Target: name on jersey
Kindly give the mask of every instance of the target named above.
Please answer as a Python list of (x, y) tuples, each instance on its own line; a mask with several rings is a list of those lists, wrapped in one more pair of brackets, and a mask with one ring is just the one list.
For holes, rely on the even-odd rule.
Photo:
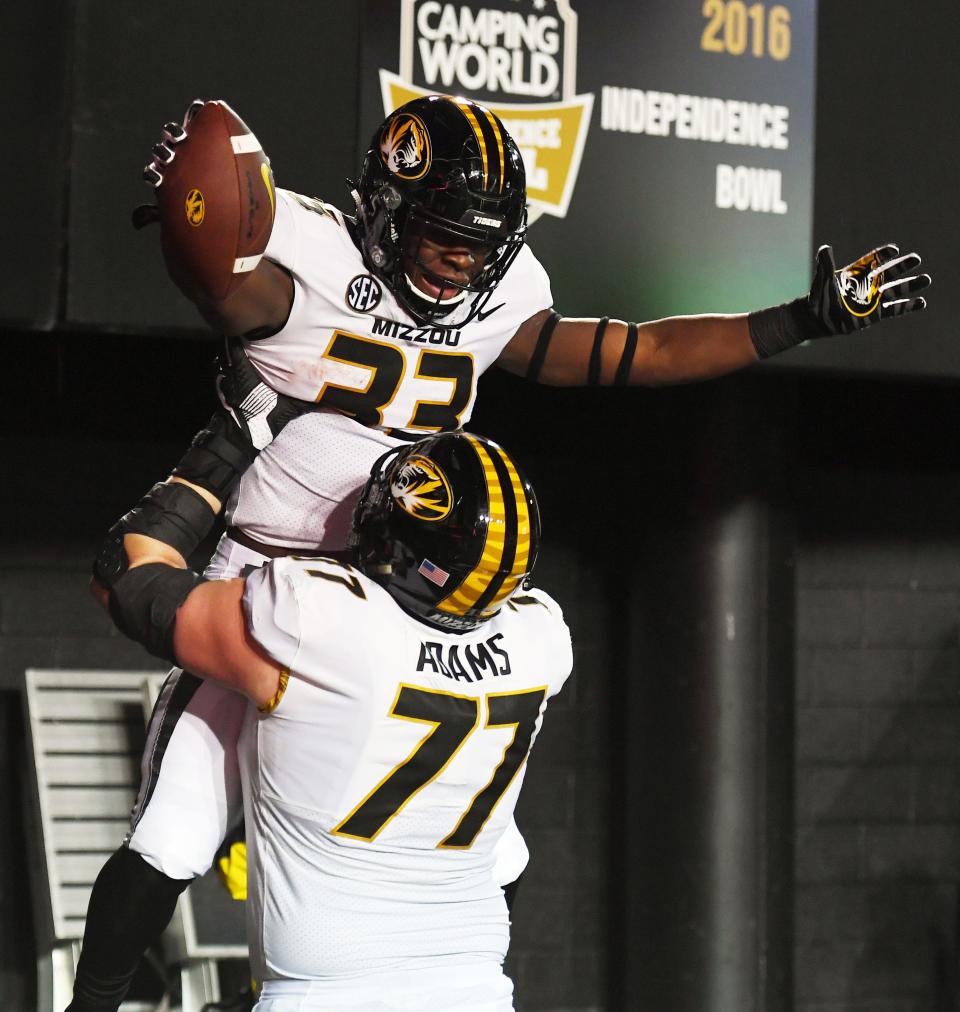
[(512, 669), (508, 652), (497, 642), (503, 639), (503, 634), (499, 633), (477, 644), (454, 644), (450, 645), (428, 641), (422, 642), (417, 666), (417, 672), (431, 671), (453, 680), (471, 682), (483, 680), (485, 675), (497, 677), (511, 674)]
[(457, 347), (463, 330), (446, 327), (423, 327), (374, 316), (372, 330), (374, 334), (416, 343)]

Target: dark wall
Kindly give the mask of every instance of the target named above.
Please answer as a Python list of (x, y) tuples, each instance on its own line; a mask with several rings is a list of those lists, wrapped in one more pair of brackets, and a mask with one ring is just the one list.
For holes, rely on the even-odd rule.
[[(960, 476), (956, 434), (960, 413), (955, 390), (920, 385), (840, 383), (805, 387), (801, 467), (797, 479), (798, 552), (797, 715), (796, 1011), (817, 1012), (823, 1008), (879, 1012), (900, 1008), (930, 1012), (958, 1007), (957, 917), (960, 912), (960, 544), (957, 528)], [(863, 412), (864, 426), (850, 426), (851, 407)]]
[(818, 5), (818, 37), (814, 221), (814, 244), (831, 243), (841, 264), (882, 243), (899, 243), (903, 252), (917, 250), (934, 278), (927, 311), (887, 327), (826, 345), (819, 341), (783, 356), (779, 363), (807, 368), (872, 371), (883, 374), (960, 378), (960, 348), (951, 316), (950, 285), (957, 227), (960, 223), (960, 192), (956, 184), (956, 166), (960, 157), (960, 123), (953, 104), (960, 80), (960, 7), (947, 1), (913, 6), (893, 0), (874, 0), (870, 3), (821, 1)]
[[(867, 383), (840, 379), (830, 385), (804, 381), (798, 424), (801, 432), (797, 508), (798, 537), (795, 995), (797, 1012), (919, 1010), (931, 1012), (958, 1007), (957, 883), (960, 872), (958, 789), (960, 718), (958, 479), (956, 387), (899, 381)], [(959, 9), (953, 4), (910, 6), (884, 0), (879, 3), (821, 3), (819, 17), (815, 238), (849, 254), (891, 240), (921, 252), (934, 280), (926, 313), (832, 346), (819, 345), (790, 353), (796, 361), (840, 365), (866, 354), (880, 372), (955, 378), (960, 351), (951, 319), (951, 263), (960, 211), (954, 176), (960, 147), (960, 124), (951, 106), (957, 90)]]
[[(165, 122), (180, 119), (192, 98), (227, 98), (257, 133), (275, 164), (278, 184), (341, 202), (348, 196), (344, 178), (355, 170), (357, 134), (356, 107), (360, 6), (347, 0), (280, 0), (266, 8), (254, 4), (235, 5), (226, 20), (222, 6), (173, 0), (163, 4), (121, 8), (107, 2), (71, 3), (51, 0), (6, 11), (1, 47), (6, 136), (17, 139), (19, 156), (0, 165), (0, 182), (8, 196), (7, 248), (18, 264), (0, 277), (0, 320), (37, 328), (69, 327), (134, 333), (199, 329), (196, 315), (180, 300), (164, 272), (155, 233), (135, 236), (129, 223), (132, 207), (153, 200), (140, 175)], [(290, 46), (307, 42), (292, 60)]]
[(158, 669), (155, 661), (118, 635), (86, 593), (91, 555), (101, 530), (176, 460), (175, 454), (207, 410), (207, 392), (198, 397), (196, 381), (178, 385), (179, 375), (202, 375), (209, 352), (200, 343), (146, 343), (131, 357), (127, 341), (106, 337), (87, 347), (72, 337), (3, 333), (3, 338), (25, 347), (24, 355), (7, 357), (1, 443), (6, 475), (0, 486), (0, 805), (8, 815), (0, 832), (0, 1007), (21, 1012), (35, 1009), (35, 951), (26, 852), (35, 843), (26, 837), (21, 813), (26, 800), (25, 745), (19, 688), (26, 667)]
[(41, 328), (55, 326), (61, 298), (65, 241), (66, 194), (64, 185), (69, 159), (70, 74), (73, 39), (68, 0), (43, 0), (36, 4), (9, 5), (4, 11), (0, 50), (0, 86), (2, 93), (5, 142), (17, 153), (0, 163), (0, 184), (4, 193), (4, 268), (0, 273), (0, 320)]

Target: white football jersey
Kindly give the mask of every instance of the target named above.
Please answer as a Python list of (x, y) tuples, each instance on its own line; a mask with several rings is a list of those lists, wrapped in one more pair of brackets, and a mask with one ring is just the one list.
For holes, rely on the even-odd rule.
[(433, 629), (407, 615), (382, 588), (354, 569), (326, 559), (283, 558), (248, 577), (243, 604), (252, 636), (290, 672), (282, 698), (270, 713), (251, 713), (240, 741), (250, 867), (248, 916), (253, 972), (258, 979), (329, 981), (332, 987), (359, 975), (489, 964), (498, 972), (508, 945), (508, 917), (503, 895), (492, 875), (494, 845), (510, 821), (524, 775), (526, 757), (540, 727), (547, 701), (560, 690), (572, 667), (570, 636), (558, 605), (541, 590), (524, 591), (475, 632), (458, 635)]
[(344, 412), (363, 424), (425, 433), (460, 427), (470, 418), (478, 378), (496, 359), (523, 322), (553, 303), (548, 277), (528, 246), (524, 246), (498, 286), (487, 296), (476, 318), (460, 326), (470, 311), (471, 295), (434, 325), (418, 325), (379, 279), (369, 272), (341, 214), (333, 205), (278, 189), (275, 223), (265, 255), (287, 269), (293, 277), (295, 297), (284, 328), (272, 337), (246, 343), (247, 354), (269, 385), (278, 391)]
[(496, 359), (524, 321), (553, 304), (548, 277), (528, 247), (523, 248), (476, 318), (459, 326), (469, 311), (470, 297), (437, 326), (418, 326), (386, 287), (367, 270), (341, 213), (328, 204), (278, 189), (275, 225), (265, 255), (290, 270), (295, 285), (291, 313), (282, 331), (268, 338), (245, 343), (248, 356), (269, 384), (277, 390), (329, 408), (293, 421), (261, 454), (243, 478), (228, 506), (228, 521), (264, 543), (306, 548), (343, 549), (353, 504), (376, 458), (397, 441), (389, 432), (397, 428), (413, 435), (463, 426), (469, 418), (476, 396), (478, 378)]

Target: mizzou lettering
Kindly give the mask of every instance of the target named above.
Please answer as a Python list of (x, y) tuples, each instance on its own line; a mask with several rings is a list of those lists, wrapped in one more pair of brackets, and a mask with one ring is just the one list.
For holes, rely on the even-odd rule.
[(404, 323), (375, 316), (373, 324), (373, 334), (419, 344), (442, 345), (448, 347), (457, 347), (461, 339), (462, 331), (444, 327), (423, 327)]

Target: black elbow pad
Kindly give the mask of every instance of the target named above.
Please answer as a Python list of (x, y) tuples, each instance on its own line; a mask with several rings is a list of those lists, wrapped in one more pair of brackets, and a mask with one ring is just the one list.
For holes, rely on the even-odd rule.
[(174, 651), (174, 634), (177, 612), (192, 590), (206, 579), (190, 569), (176, 569), (164, 563), (150, 563), (126, 570), (112, 585), (109, 601), (110, 613), (117, 627), (128, 637), (142, 644), (149, 653), (177, 665), (178, 661)]

